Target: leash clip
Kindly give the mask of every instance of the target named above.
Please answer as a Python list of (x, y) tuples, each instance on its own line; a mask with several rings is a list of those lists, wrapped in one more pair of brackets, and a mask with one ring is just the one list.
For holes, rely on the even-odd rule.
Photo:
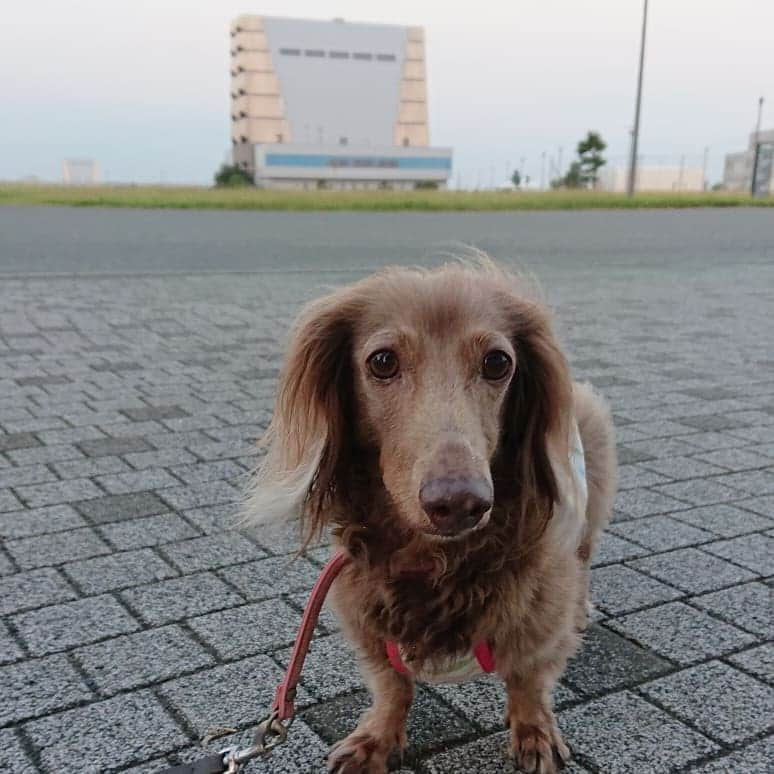
[(292, 719), (286, 726), (279, 719), (279, 714), (277, 710), (273, 710), (270, 714), (258, 724), (255, 730), (252, 744), (248, 747), (240, 749), (235, 745), (225, 748), (219, 752), (223, 757), (223, 761), (226, 766), (225, 774), (238, 774), (246, 763), (255, 758), (269, 756), (275, 748), (287, 741), (289, 728), (292, 723)]

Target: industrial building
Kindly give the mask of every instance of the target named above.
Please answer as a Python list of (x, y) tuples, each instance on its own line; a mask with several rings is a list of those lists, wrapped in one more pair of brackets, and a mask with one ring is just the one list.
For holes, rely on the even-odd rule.
[[(702, 167), (681, 165), (667, 166), (645, 165), (638, 165), (636, 176), (636, 190), (642, 192), (699, 192), (705, 190), (705, 175)], [(597, 185), (598, 190), (613, 192), (626, 192), (629, 172), (628, 166), (605, 166), (600, 169)]]
[(234, 20), (231, 27), (231, 134), (233, 162), (250, 172), (258, 186), (276, 188), (413, 188), (419, 185), (444, 186), (451, 172), (452, 150), (429, 146), (424, 32), (422, 28), (348, 22), (341, 20), (323, 21), (244, 15)]
[(724, 189), (731, 191), (750, 192), (752, 187), (752, 180), (756, 143), (759, 144), (757, 182), (756, 188), (759, 194), (774, 194), (774, 164), (772, 160), (774, 156), (774, 129), (754, 133), (750, 133), (748, 147), (745, 151), (727, 154), (725, 158), (723, 181)]

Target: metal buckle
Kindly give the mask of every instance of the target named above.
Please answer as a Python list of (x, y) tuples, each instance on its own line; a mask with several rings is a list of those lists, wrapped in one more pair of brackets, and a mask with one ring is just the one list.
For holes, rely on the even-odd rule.
[(253, 738), (253, 743), (248, 747), (240, 749), (236, 746), (230, 746), (220, 751), (223, 756), (224, 765), (227, 765), (226, 774), (237, 774), (246, 763), (257, 757), (266, 757), (271, 754), (276, 747), (286, 742), (292, 719), (286, 726), (279, 720), (278, 711), (275, 710), (257, 725)]

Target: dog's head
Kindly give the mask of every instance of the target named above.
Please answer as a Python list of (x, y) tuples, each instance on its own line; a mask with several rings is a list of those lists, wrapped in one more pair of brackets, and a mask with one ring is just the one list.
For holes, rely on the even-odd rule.
[(477, 267), (454, 265), (431, 271), (396, 269), (382, 272), (312, 303), (302, 312), (293, 335), (268, 436), (268, 453), (256, 478), (250, 511), (259, 519), (290, 511), (301, 511), (312, 531), (345, 514), (335, 512), (350, 488), (360, 485), (351, 480), (352, 470), (370, 458), (391, 510), (404, 530), (444, 539), (460, 539), (473, 530), (485, 529), (494, 508), (505, 508), (514, 518), (531, 519), (542, 529), (559, 495), (555, 461), (566, 460), (568, 416), (571, 390), (566, 363), (557, 347), (544, 306), (526, 296), (514, 278), (488, 263)]

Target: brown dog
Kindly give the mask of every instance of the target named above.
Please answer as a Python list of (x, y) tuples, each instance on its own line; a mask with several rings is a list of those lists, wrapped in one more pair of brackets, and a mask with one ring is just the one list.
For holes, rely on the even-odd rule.
[(333, 747), (329, 767), (336, 772), (385, 772), (390, 752), (404, 747), (415, 676), (436, 680), (468, 669), (482, 644), (507, 687), (512, 756), (525, 771), (554, 772), (570, 756), (553, 717), (551, 693), (586, 624), (589, 559), (613, 506), (616, 470), (612, 423), (605, 403), (586, 385), (573, 384), (544, 307), (520, 280), (485, 261), (474, 267), (456, 264), (433, 270), (389, 269), (307, 305), (296, 326), (267, 437), (268, 452), (256, 477), (249, 510), (258, 520), (300, 513), (309, 538), (331, 526), (335, 541), (347, 548), (354, 559), (333, 586), (334, 606), (356, 648), (374, 701), (352, 734)]

